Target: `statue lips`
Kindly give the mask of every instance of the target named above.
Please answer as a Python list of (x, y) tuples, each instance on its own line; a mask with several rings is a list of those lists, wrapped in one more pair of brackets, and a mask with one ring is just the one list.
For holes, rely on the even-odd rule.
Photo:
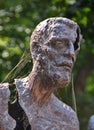
[(64, 67), (65, 70), (71, 71), (73, 67), (73, 63), (69, 62), (64, 62), (56, 64), (57, 67)]

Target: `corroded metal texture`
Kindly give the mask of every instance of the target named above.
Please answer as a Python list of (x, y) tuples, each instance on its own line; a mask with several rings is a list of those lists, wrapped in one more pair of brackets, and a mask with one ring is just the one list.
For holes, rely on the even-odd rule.
[(8, 83), (2, 83), (4, 84), (0, 84), (0, 130), (14, 130), (15, 126), (16, 126), (16, 122), (15, 121), (8, 113), (8, 104), (10, 93), (8, 86)]

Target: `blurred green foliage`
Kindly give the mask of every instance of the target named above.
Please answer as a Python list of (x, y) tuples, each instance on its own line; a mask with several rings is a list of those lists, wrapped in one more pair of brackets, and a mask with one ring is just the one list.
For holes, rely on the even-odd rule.
[[(93, 81), (94, 73), (94, 33), (93, 28), (94, 30), (94, 0), (46, 0), (48, 1), (40, 0), (9, 0), (3, 1), (5, 0), (0, 0), (0, 81), (3, 81), (7, 74), (17, 65), (21, 58), (21, 62), (25, 65), (20, 67), (16, 75), (15, 73), (14, 77), (22, 76), (29, 73), (32, 68), (32, 61), (31, 59), (26, 57), (30, 56), (28, 48), (29, 48), (30, 35), (37, 24), (41, 21), (49, 17), (56, 17), (58, 16), (70, 18), (78, 23), (81, 29), (81, 31), (83, 35), (83, 39), (80, 52), (78, 56), (77, 62), (76, 62), (74, 70), (75, 87), (77, 103), (78, 115), (81, 127), (81, 130), (86, 130), (87, 126), (88, 120), (91, 114), (94, 114), (94, 100), (93, 102), (94, 94), (94, 85)], [(58, 90), (57, 94), (59, 98), (67, 103), (72, 106), (72, 94), (71, 87), (68, 87), (67, 90)], [(24, 63), (24, 62), (23, 58), (27, 58), (27, 62)]]

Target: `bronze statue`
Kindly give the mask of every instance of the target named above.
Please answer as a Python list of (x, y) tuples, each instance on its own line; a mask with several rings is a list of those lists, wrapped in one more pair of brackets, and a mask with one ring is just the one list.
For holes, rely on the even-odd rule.
[(59, 87), (63, 88), (64, 87), (70, 82), (71, 74), (76, 57), (78, 50), (79, 52), (80, 46), (80, 32), (79, 27), (76, 22), (74, 22), (71, 20), (66, 18), (60, 17), (52, 17), (54, 18), (49, 18), (38, 24), (31, 36), (30, 45), (30, 49), (33, 61), (33, 68), (31, 73), (25, 78), (16, 79), (15, 82), (19, 96), (19, 102), (21, 106), (25, 112), (28, 118), (30, 124), (32, 128), (32, 130), (79, 130), (79, 123), (77, 117), (76, 112), (73, 111), (71, 107), (62, 102), (53, 94), (55, 90), (59, 88)]
[(78, 25), (74, 22), (66, 18), (58, 17), (54, 18), (50, 18), (45, 20), (38, 25), (35, 29), (31, 37), (30, 46), (30, 48), (33, 60), (33, 67), (32, 71), (29, 75), (29, 76), (23, 79), (18, 79), (16, 80), (16, 84), (19, 94), (20, 105), (22, 106), (28, 117), (30, 123), (32, 127), (32, 129), (37, 130), (79, 130), (79, 126), (76, 114), (70, 107), (66, 105), (58, 99), (57, 98), (53, 93), (57, 88), (62, 87), (62, 88), (66, 86), (70, 81), (71, 74), (72, 70), (76, 57), (76, 55), (80, 48), (80, 33)]

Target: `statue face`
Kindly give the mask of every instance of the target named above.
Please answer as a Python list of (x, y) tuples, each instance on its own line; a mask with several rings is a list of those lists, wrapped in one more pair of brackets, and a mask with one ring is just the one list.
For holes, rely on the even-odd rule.
[(76, 52), (79, 48), (79, 46), (77, 45), (75, 45), (75, 43), (77, 35), (76, 31), (71, 32), (73, 31), (72, 30), (68, 28), (64, 28), (66, 29), (64, 31), (59, 33), (60, 35), (57, 34), (55, 29), (52, 33), (51, 32), (49, 39), (50, 39), (49, 42), (48, 42), (43, 45), (42, 46), (42, 50), (44, 50), (46, 54), (46, 58), (47, 62), (46, 63), (48, 64), (48, 68), (47, 68), (49, 75), (53, 80), (53, 81), (57, 82), (57, 83), (60, 88), (60, 86), (62, 87), (69, 83), (71, 75), (71, 74), (73, 67), (76, 56)]
[[(51, 81), (53, 81), (54, 86), (57, 85), (62, 87), (69, 83), (75, 59), (76, 59), (76, 52), (79, 50), (80, 46), (78, 40), (79, 42), (79, 32), (78, 27), (76, 23), (68, 19), (60, 18), (54, 18), (44, 21), (38, 25), (33, 34), (31, 38), (31, 54), (33, 51), (33, 55), (34, 65), (37, 60), (40, 64), (41, 72), (43, 75), (45, 72), (45, 75), (41, 77), (45, 77), (47, 76), (51, 78)], [(33, 66), (35, 66), (36, 69), (36, 65)]]

